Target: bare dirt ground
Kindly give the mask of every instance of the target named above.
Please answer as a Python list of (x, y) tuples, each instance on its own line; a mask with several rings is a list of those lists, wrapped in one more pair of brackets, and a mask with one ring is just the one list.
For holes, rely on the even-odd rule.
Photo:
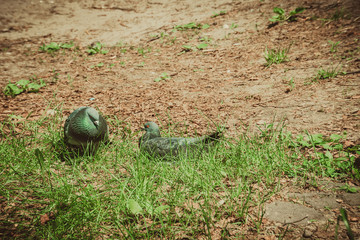
[[(245, 1), (225, 0), (184, 1), (166, 0), (138, 1), (130, 0), (86, 1), (35, 1), (3, 0), (0, 12), (0, 72), (0, 88), (4, 87), (9, 82), (32, 78), (44, 80), (48, 84), (37, 93), (24, 93), (12, 98), (0, 93), (0, 120), (4, 121), (12, 114), (33, 119), (52, 113), (51, 109), (62, 104), (64, 119), (75, 108), (87, 105), (98, 107), (105, 116), (125, 121), (132, 130), (137, 130), (145, 121), (153, 120), (165, 125), (179, 123), (179, 127), (190, 134), (207, 132), (212, 125), (207, 118), (226, 125), (228, 136), (234, 136), (247, 129), (256, 130), (257, 126), (285, 123), (288, 131), (298, 134), (306, 130), (312, 133), (322, 133), (326, 135), (347, 133), (348, 144), (359, 144), (360, 92), (359, 88), (360, 66), (360, 3), (355, 0), (336, 1), (332, 0), (270, 1), (249, 0)], [(269, 28), (269, 18), (274, 15), (272, 9), (278, 6), (288, 12), (299, 6), (305, 7), (305, 11), (298, 15), (296, 22), (284, 22)], [(264, 48), (284, 48), (290, 46), (289, 61), (265, 68)], [(75, 46), (70, 50), (61, 50), (52, 54), (39, 51), (40, 46), (53, 42), (64, 43), (74, 41)], [(319, 69), (333, 69), (337, 67), (348, 74), (312, 82)], [(87, 55), (88, 46), (97, 41), (105, 44), (110, 51), (106, 54)], [(172, 32), (174, 26), (186, 24), (191, 22), (209, 24), (209, 28)], [(355, 226), (359, 226), (359, 213), (354, 204), (352, 212)], [(209, 40), (207, 49), (201, 50), (195, 48), (202, 40)], [(315, 229), (309, 237), (322, 237), (323, 230)], [(335, 52), (331, 52), (329, 41), (340, 42)], [(165, 72), (172, 78), (155, 82)], [(182, 53), (184, 45), (193, 46), (193, 50)], [(211, 16), (221, 11), (226, 11), (225, 15)]]

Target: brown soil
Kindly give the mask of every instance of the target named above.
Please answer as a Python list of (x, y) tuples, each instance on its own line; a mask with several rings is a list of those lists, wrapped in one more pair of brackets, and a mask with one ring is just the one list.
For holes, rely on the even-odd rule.
[[(139, 1), (131, 0), (84, 1), (60, 0), (26, 1), (2, 1), (0, 12), (1, 27), (0, 32), (0, 88), (4, 87), (7, 83), (34, 77), (44, 79), (47, 85), (37, 93), (24, 93), (12, 98), (0, 94), (0, 120), (4, 121), (11, 114), (37, 119), (44, 115), (54, 113), (50, 110), (62, 105), (64, 119), (74, 109), (81, 106), (95, 106), (110, 119), (116, 118), (129, 124), (132, 130), (137, 130), (145, 121), (153, 120), (165, 126), (177, 123), (191, 135), (208, 132), (214, 126), (209, 119), (226, 125), (228, 136), (235, 136), (247, 129), (254, 130), (259, 126), (272, 123), (278, 124), (285, 123), (289, 131), (298, 134), (306, 130), (312, 133), (341, 134), (346, 130), (348, 139), (353, 142), (359, 141), (360, 92), (359, 88), (360, 66), (360, 5), (357, 0), (337, 1), (333, 0), (269, 1), (249, 0), (245, 1), (225, 0), (184, 1), (166, 0)], [(269, 27), (269, 18), (275, 14), (271, 10), (278, 5), (288, 13), (300, 5), (307, 9), (293, 22), (285, 22)], [(284, 48), (290, 46), (289, 61), (265, 67), (264, 48)], [(39, 46), (53, 42), (63, 43), (74, 41), (76, 47), (51, 54), (39, 51)], [(349, 74), (311, 82), (320, 68), (329, 69), (337, 66)], [(174, 26), (191, 22), (210, 24), (208, 29), (172, 32)], [(97, 41), (107, 45), (110, 51), (106, 54), (87, 55), (87, 46)], [(183, 53), (183, 45), (197, 46), (205, 37), (212, 38), (206, 50), (195, 50)], [(329, 40), (333, 42), (340, 41), (336, 52), (330, 52)], [(157, 82), (153, 81), (163, 73), (167, 73), (172, 78)], [(225, 15), (210, 17), (221, 10), (227, 11)], [(154, 36), (163, 32), (167, 34), (162, 39)], [(145, 50), (145, 56), (139, 53), (139, 49)], [(100, 63), (104, 63), (103, 67), (93, 67)], [(238, 24), (237, 28), (231, 28), (232, 23)], [(120, 131), (112, 128), (113, 133)]]

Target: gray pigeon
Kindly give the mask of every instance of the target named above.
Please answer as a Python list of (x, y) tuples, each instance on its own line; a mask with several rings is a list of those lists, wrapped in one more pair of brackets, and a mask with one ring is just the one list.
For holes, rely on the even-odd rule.
[(70, 115), (65, 122), (64, 127), (64, 139), (66, 144), (75, 147), (81, 147), (85, 148), (89, 145), (97, 148), (100, 142), (104, 140), (108, 140), (108, 128), (107, 124), (105, 120), (94, 108), (90, 107), (80, 107), (70, 114)]
[(209, 135), (200, 137), (192, 138), (170, 137), (161, 137), (159, 128), (157, 124), (153, 122), (146, 122), (142, 130), (146, 131), (144, 135), (139, 139), (139, 144), (140, 150), (148, 153), (154, 157), (166, 158), (171, 157), (177, 157), (181, 153), (185, 153), (198, 151), (199, 152), (207, 148), (210, 143), (216, 141), (220, 138), (221, 132), (216, 132)]

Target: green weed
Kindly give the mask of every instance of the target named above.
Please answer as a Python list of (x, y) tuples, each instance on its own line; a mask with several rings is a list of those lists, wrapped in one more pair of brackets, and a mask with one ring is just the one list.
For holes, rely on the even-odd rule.
[(142, 62), (136, 65), (138, 67), (144, 67), (145, 66), (145, 62)]
[(235, 23), (232, 23), (230, 27), (232, 29), (238, 28), (239, 25)]
[(213, 18), (224, 15), (228, 12), (221, 10), (223, 11), (221, 11), (218, 13), (212, 13), (214, 14), (210, 17)]
[(302, 7), (298, 7), (294, 10), (292, 12), (291, 10), (289, 14), (285, 14), (285, 10), (279, 7), (275, 7), (273, 10), (273, 12), (277, 14), (277, 15), (271, 17), (269, 20), (270, 21), (274, 23), (278, 22), (289, 21), (289, 22), (297, 20), (296, 19), (296, 14), (302, 13), (302, 12), (306, 9)]
[(360, 189), (353, 186), (350, 186), (347, 184), (343, 186), (339, 189), (342, 190), (343, 190), (350, 193), (357, 193), (359, 190)]
[(52, 72), (53, 72), (53, 82), (57, 82), (59, 80), (59, 76), (60, 74), (61, 73), (57, 72), (54, 68)]
[(150, 47), (146, 48), (142, 47), (138, 47), (140, 48), (137, 48), (137, 51), (141, 56), (146, 57), (146, 54), (150, 53), (152, 50), (152, 48)]
[(41, 88), (47, 85), (46, 84), (43, 79), (38, 79), (35, 77), (36, 78), (31, 78), (28, 80), (22, 79), (16, 82), (15, 84), (10, 82), (4, 87), (3, 91), (4, 95), (14, 97), (24, 92), (38, 92), (40, 88)]
[[(304, 164), (313, 171), (317, 172), (318, 176), (322, 175), (323, 176), (337, 177), (346, 176), (350, 172), (355, 172), (357, 171), (353, 165), (355, 157), (344, 149), (341, 140), (345, 139), (345, 135), (332, 134), (328, 137), (326, 137), (321, 134), (315, 134), (311, 135), (307, 133), (306, 136), (300, 135), (297, 136), (294, 142), (294, 146), (303, 148), (304, 149), (312, 149), (313, 151), (310, 161), (304, 161), (303, 165)], [(314, 164), (317, 160), (317, 162), (314, 166)], [(353, 176), (356, 177), (356, 174)]]
[(104, 45), (99, 42), (97, 42), (93, 44), (89, 46), (88, 45), (88, 49), (87, 51), (89, 55), (93, 55), (99, 53), (104, 54), (104, 55), (108, 53), (110, 51), (108, 50), (103, 49), (104, 47)]
[(329, 42), (331, 49), (330, 47), (330, 52), (334, 53), (335, 51), (336, 53), (337, 49), (338, 46), (341, 42), (340, 41), (334, 42), (330, 40), (327, 42)]
[(165, 39), (169, 37), (169, 36), (170, 35), (165, 32), (161, 32), (160, 34), (156, 34), (150, 35), (151, 39), (150, 41), (157, 40), (155, 39), (160, 39), (162, 43), (163, 43)]
[(191, 22), (191, 23), (186, 24), (182, 25), (178, 25), (173, 28), (173, 30), (184, 31), (192, 29), (206, 29), (210, 27), (208, 24), (204, 24)]
[(209, 43), (213, 40), (209, 37), (207, 36), (206, 36), (202, 37), (198, 40)]
[(47, 45), (44, 44), (38, 49), (43, 52), (52, 53), (57, 51), (61, 49), (69, 49), (73, 47), (74, 46), (73, 42), (67, 43), (61, 43), (51, 42), (51, 43)]
[(289, 87), (289, 91), (290, 91), (294, 90), (295, 86), (295, 84), (293, 78), (291, 78), (288, 83)]
[(90, 68), (102, 68), (104, 65), (105, 64), (101, 62), (95, 65), (90, 66)]
[(344, 8), (337, 8), (335, 12), (333, 14), (330, 19), (336, 21), (340, 19), (342, 19), (346, 17), (346, 12)]
[(287, 55), (290, 49), (291, 45), (289, 45), (289, 47), (282, 49), (281, 48), (275, 49), (269, 49), (266, 47), (265, 49), (264, 56), (267, 63), (266, 66), (268, 67), (272, 65), (273, 64), (278, 64), (288, 60), (288, 56)]
[(355, 238), (350, 226), (346, 210), (343, 208), (340, 209), (340, 214), (337, 219), (337, 222), (335, 230), (335, 239), (337, 240), (338, 238), (338, 228), (340, 224), (339, 224), (341, 220), (343, 221), (347, 231), (347, 235), (350, 240), (355, 240)]
[(168, 74), (164, 72), (164, 73), (161, 74), (160, 77), (154, 79), (155, 82), (160, 82), (162, 80), (168, 80), (172, 78), (168, 75)]
[(187, 45), (183, 45), (182, 48), (183, 50), (179, 53), (182, 54), (183, 53), (192, 51), (194, 49), (193, 46)]
[(208, 46), (208, 44), (206, 43), (201, 43), (197, 45), (196, 48), (200, 50), (206, 49)]
[[(322, 69), (324, 68), (319, 69), (316, 75), (316, 76), (311, 79), (311, 82), (318, 82), (320, 80), (332, 78), (336, 77), (340, 72), (340, 68), (339, 70), (337, 65), (336, 67), (330, 67), (327, 69)], [(341, 69), (341, 66), (340, 67)]]

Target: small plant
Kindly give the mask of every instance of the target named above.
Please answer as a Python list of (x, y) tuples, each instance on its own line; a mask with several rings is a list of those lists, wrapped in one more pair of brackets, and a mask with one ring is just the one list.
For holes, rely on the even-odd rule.
[(348, 184), (345, 185), (340, 188), (340, 189), (350, 193), (357, 193), (359, 190), (360, 189), (353, 186), (349, 186)]
[(338, 7), (335, 12), (333, 14), (331, 18), (331, 20), (336, 20), (334, 21), (341, 19), (341, 18), (345, 18), (345, 12), (344, 8), (339, 9)]
[(210, 37), (206, 36), (202, 37), (198, 40), (200, 41), (207, 42), (207, 43), (211, 42), (212, 39)]
[(99, 68), (100, 68), (104, 66), (104, 63), (101, 62), (95, 65), (90, 66), (90, 68), (96, 68), (94, 67)]
[(238, 28), (239, 25), (235, 23), (232, 23), (230, 27), (232, 29)]
[(224, 38), (225, 39), (229, 39), (231, 34), (232, 33), (225, 33)]
[(337, 219), (337, 223), (335, 229), (335, 239), (337, 240), (338, 238), (338, 229), (340, 225), (340, 221), (342, 220), (343, 221), (347, 231), (347, 235), (350, 240), (354, 240), (355, 238), (350, 226), (346, 210), (344, 208), (340, 208), (340, 214)]
[(144, 67), (145, 66), (145, 62), (143, 61), (135, 66), (140, 67)]
[(177, 38), (175, 37), (171, 39), (170, 40), (170, 44), (174, 44), (175, 43)]
[(69, 49), (73, 47), (75, 45), (71, 42), (72, 43), (61, 43), (51, 42), (51, 43), (47, 45), (44, 44), (38, 49), (43, 52), (52, 53), (57, 51), (61, 49)]
[(197, 47), (197, 49), (202, 50), (208, 47), (208, 44), (206, 43), (201, 43), (195, 47)]
[(61, 74), (55, 71), (57, 70), (53, 69), (53, 71), (52, 71), (54, 75), (53, 76), (53, 81), (56, 82), (59, 80), (59, 75)]
[(148, 47), (146, 50), (144, 47), (139, 47), (137, 50), (137, 51), (141, 56), (145, 57), (147, 53), (150, 53), (152, 49), (150, 48), (152, 47)]
[(153, 81), (157, 82), (160, 82), (162, 80), (168, 80), (172, 78), (165, 72), (161, 74), (160, 77), (157, 78)]
[(289, 47), (282, 49), (269, 49), (266, 47), (264, 54), (265, 59), (267, 63), (266, 66), (268, 67), (275, 63), (276, 64), (278, 64), (288, 60), (288, 59), (287, 55), (290, 49), (291, 45), (289, 45)]
[(340, 72), (340, 69), (339, 71), (337, 66), (335, 67), (331, 67), (327, 69), (322, 69), (324, 68), (319, 69), (317, 75), (314, 77), (313, 77), (311, 81), (313, 82), (317, 82), (319, 80), (325, 79), (332, 78), (336, 77)]
[(206, 29), (210, 27), (208, 24), (204, 24), (191, 22), (192, 23), (190, 23), (183, 25), (179, 25), (175, 26), (173, 30), (186, 31), (184, 30), (195, 29)]
[(291, 92), (295, 87), (295, 84), (293, 79), (292, 77), (288, 83), (289, 87), (289, 90), (287, 91)]
[[(340, 140), (345, 140), (346, 135), (333, 134), (328, 137), (326, 137), (321, 134), (314, 134), (310, 135), (308, 132), (306, 136), (300, 135), (297, 136), (293, 143), (295, 147), (299, 147), (303, 149), (312, 149), (313, 152), (312, 157), (313, 161), (317, 161), (323, 169), (318, 174), (323, 174), (332, 177), (346, 175), (354, 169), (352, 163), (354, 160), (354, 156), (344, 151), (344, 147)], [(310, 168), (314, 167), (314, 162), (306, 161), (303, 164)]]
[(336, 134), (333, 134), (328, 137), (325, 137), (321, 134), (316, 134), (304, 136), (300, 134), (296, 137), (295, 144), (302, 147), (308, 148), (312, 146), (318, 147), (322, 148), (326, 150), (340, 150), (344, 147), (343, 146), (340, 142), (340, 140), (345, 139), (345, 136), (340, 135)]
[(334, 42), (330, 40), (327, 42), (329, 42), (331, 49), (330, 47), (330, 52), (335, 53), (337, 50), (338, 45), (341, 43), (340, 41)]
[(213, 18), (214, 18), (218, 16), (225, 15), (226, 13), (226, 11), (221, 11), (218, 13), (212, 13), (214, 14), (210, 17)]
[(22, 79), (17, 82), (14, 84), (10, 82), (5, 86), (3, 92), (6, 96), (10, 96), (14, 97), (24, 92), (38, 92), (40, 88), (46, 86), (45, 81), (44, 83), (43, 79), (38, 79), (40, 80), (30, 78), (30, 80), (26, 80)]
[(284, 10), (283, 9), (279, 7), (275, 7), (273, 10), (273, 12), (277, 14), (277, 15), (271, 17), (269, 20), (270, 21), (274, 23), (278, 22), (289, 21), (289, 22), (297, 20), (296, 19), (296, 14), (298, 14), (304, 11), (306, 9), (302, 7), (297, 7), (296, 9), (292, 11), (287, 15), (286, 15)]
[(189, 45), (184, 45), (182, 46), (183, 50), (181, 53), (183, 53), (188, 52), (193, 50), (193, 47)]
[(95, 43), (90, 46), (89, 46), (87, 51), (89, 55), (93, 55), (98, 53), (105, 54), (106, 54), (110, 51), (108, 50), (103, 49), (104, 45), (99, 42), (97, 42)]

